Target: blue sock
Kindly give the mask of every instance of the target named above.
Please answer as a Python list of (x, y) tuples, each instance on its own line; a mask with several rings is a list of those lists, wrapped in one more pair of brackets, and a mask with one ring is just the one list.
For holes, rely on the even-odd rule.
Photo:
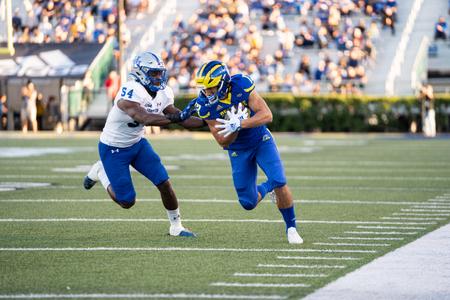
[(296, 219), (294, 210), (294, 206), (287, 208), (280, 208), (279, 210), (281, 213), (285, 222), (286, 226), (286, 230), (291, 227), (295, 227), (296, 229)]
[(272, 190), (268, 181), (266, 181), (257, 186), (257, 189), (261, 196), (261, 198), (264, 198), (266, 194)]

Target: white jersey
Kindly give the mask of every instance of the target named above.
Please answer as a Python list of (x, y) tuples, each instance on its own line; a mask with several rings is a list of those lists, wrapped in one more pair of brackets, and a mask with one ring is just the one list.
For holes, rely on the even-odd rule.
[(139, 123), (134, 120), (117, 106), (117, 103), (122, 100), (137, 102), (150, 113), (163, 115), (163, 110), (168, 106), (174, 103), (174, 95), (172, 89), (168, 86), (164, 89), (157, 92), (155, 98), (152, 98), (143, 86), (139, 83), (135, 81), (128, 81), (121, 86), (114, 100), (114, 105), (109, 113), (99, 141), (107, 145), (122, 148), (131, 146), (139, 141), (144, 136), (144, 125)]

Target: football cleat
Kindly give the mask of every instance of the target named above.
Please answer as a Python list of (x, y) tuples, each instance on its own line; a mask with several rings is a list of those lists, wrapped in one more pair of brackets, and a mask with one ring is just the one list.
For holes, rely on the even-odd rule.
[(83, 181), (83, 185), (86, 190), (88, 190), (92, 188), (97, 182), (98, 181), (93, 180), (87, 176), (85, 176)]
[(303, 242), (303, 240), (298, 233), (295, 227), (289, 227), (287, 231), (287, 236), (289, 244), (302, 244)]
[(196, 237), (196, 234), (189, 230), (190, 229), (185, 228), (182, 226), (171, 226), (169, 230), (169, 235), (171, 236), (190, 237)]

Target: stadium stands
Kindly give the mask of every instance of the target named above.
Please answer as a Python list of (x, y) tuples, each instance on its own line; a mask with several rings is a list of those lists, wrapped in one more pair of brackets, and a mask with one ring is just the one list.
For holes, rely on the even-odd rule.
[[(195, 87), (191, 77), (201, 62), (210, 59), (220, 59), (226, 61), (232, 72), (246, 72), (255, 80), (262, 91), (288, 91), (303, 93), (320, 92), (359, 93), (367, 82), (367, 70), (375, 62), (376, 50), (372, 41), (384, 33), (381, 28), (388, 25), (393, 33), (396, 18), (397, 4), (395, 0), (371, 1), (346, 1), (312, 0), (286, 1), (202, 0), (199, 10), (188, 20), (177, 19), (173, 25), (171, 38), (165, 42), (164, 57), (168, 62), (171, 73), (171, 84), (181, 90), (188, 90)], [(305, 61), (309, 61), (308, 66), (303, 65)]]

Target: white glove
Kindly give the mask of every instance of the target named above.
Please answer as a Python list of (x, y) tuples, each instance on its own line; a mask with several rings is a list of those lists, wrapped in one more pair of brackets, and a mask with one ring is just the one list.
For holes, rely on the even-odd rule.
[(235, 132), (240, 130), (241, 128), (241, 121), (248, 118), (248, 111), (246, 107), (245, 107), (240, 103), (238, 107), (237, 112), (234, 106), (231, 108), (231, 111), (227, 111), (228, 120), (217, 118), (216, 121), (223, 124), (221, 124), (215, 125), (216, 128), (223, 129), (218, 132), (222, 136), (226, 137)]
[(237, 112), (236, 113), (236, 114), (240, 120), (243, 120), (248, 118), (248, 109), (240, 103), (239, 103)]

